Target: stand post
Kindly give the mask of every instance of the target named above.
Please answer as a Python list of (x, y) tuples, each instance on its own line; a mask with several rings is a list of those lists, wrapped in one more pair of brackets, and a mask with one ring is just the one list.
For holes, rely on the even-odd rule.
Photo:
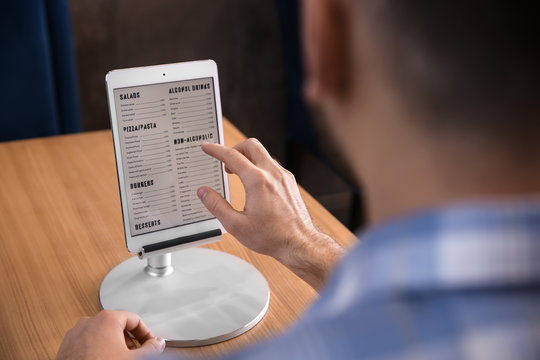
[(169, 275), (173, 273), (174, 269), (171, 263), (171, 252), (166, 254), (152, 256), (147, 259), (147, 265), (144, 270), (147, 275), (155, 277), (164, 277)]

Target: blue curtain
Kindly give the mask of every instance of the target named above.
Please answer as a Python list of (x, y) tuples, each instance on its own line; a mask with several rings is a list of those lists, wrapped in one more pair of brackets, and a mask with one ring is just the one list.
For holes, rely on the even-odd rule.
[(0, 8), (0, 141), (77, 132), (81, 130), (80, 112), (69, 10), (67, 0), (1, 0)]

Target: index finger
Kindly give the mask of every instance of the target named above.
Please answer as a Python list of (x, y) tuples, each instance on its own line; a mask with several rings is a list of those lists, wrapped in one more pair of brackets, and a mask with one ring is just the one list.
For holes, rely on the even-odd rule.
[(257, 167), (242, 154), (238, 151), (219, 144), (211, 143), (202, 143), (202, 150), (207, 154), (219, 160), (225, 164), (226, 168), (239, 176), (244, 181), (250, 174), (257, 170)]
[(250, 138), (234, 146), (234, 149), (238, 151), (245, 156), (253, 163), (257, 166), (262, 167), (266, 167), (274, 165), (273, 159), (272, 158), (264, 146), (260, 142), (260, 141), (254, 138)]
[(125, 331), (129, 331), (141, 344), (150, 339), (154, 337), (147, 325), (143, 321), (141, 317), (137, 314), (126, 311), (117, 311), (117, 319), (119, 324)]

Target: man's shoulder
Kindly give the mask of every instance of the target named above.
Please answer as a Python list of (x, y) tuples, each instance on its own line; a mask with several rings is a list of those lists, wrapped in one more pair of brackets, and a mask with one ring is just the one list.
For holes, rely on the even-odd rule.
[(290, 339), (291, 346), (303, 351), (308, 348), (312, 358), (406, 358), (422, 354), (434, 358), (517, 358), (537, 358), (540, 354), (540, 270), (534, 254), (540, 255), (540, 244), (537, 240), (540, 236), (540, 205), (517, 203), (498, 206), (491, 204), (469, 204), (413, 216), (367, 232), (338, 266), (320, 298), (285, 339)]
[(506, 289), (486, 289), (418, 291), (399, 291), (365, 299), (358, 298), (340, 309), (335, 303), (328, 303), (324, 295), (295, 327), (281, 339), (284, 349), (300, 358), (325, 359), (341, 359), (384, 358), (395, 359), (423, 357), (441, 359), (471, 358), (530, 359), (537, 358), (540, 354), (540, 299), (540, 289)]

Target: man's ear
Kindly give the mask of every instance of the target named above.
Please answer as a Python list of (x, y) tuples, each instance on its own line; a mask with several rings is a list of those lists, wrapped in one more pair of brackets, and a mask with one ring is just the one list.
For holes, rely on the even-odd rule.
[(327, 97), (335, 97), (339, 99), (347, 96), (351, 79), (350, 72), (349, 26), (345, 2), (341, 0), (303, 0), (303, 26), (304, 48), (305, 77), (304, 90), (306, 98), (313, 103), (319, 103)]

